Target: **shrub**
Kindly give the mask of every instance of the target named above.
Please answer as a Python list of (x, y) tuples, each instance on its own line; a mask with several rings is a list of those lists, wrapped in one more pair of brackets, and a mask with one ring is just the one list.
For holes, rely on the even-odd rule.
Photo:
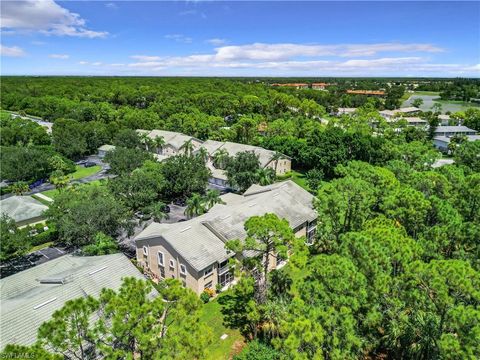
[(200, 296), (201, 301), (204, 303), (208, 303), (210, 299), (210, 296), (208, 292), (204, 291)]
[(47, 231), (43, 231), (38, 233), (37, 235), (33, 236), (30, 238), (30, 242), (32, 246), (35, 246), (50, 242), (54, 242), (58, 240), (58, 234), (57, 230), (53, 227), (50, 227)]
[(210, 288), (207, 288), (203, 291), (209, 295), (209, 297), (213, 297), (215, 294), (215, 290), (214, 290)]

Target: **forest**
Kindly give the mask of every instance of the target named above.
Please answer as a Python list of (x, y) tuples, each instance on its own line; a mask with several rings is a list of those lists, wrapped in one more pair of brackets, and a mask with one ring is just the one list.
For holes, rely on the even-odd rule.
[[(235, 360), (320, 359), (479, 359), (480, 351), (480, 141), (460, 143), (451, 154), (454, 164), (432, 167), (441, 154), (432, 147), (432, 131), (386, 122), (377, 111), (397, 107), (410, 81), (386, 79), (328, 79), (338, 84), (327, 91), (308, 89), (277, 89), (269, 85), (275, 79), (157, 78), (4, 77), (1, 86), (1, 109), (34, 115), (54, 123), (51, 136), (39, 125), (3, 114), (0, 122), (2, 179), (26, 182), (69, 174), (74, 161), (96, 152), (99, 146), (110, 143), (118, 147), (106, 156), (116, 177), (100, 187), (69, 188), (57, 180), (62, 191), (47, 212), (60, 240), (89, 254), (108, 253), (114, 238), (121, 232), (131, 230), (131, 213), (149, 208), (156, 219), (162, 219), (166, 202), (185, 199), (193, 217), (209, 210), (199, 205), (218, 202), (218, 195), (204, 192), (209, 173), (201, 153), (175, 156), (162, 163), (155, 162), (144, 140), (134, 129), (163, 129), (181, 132), (201, 139), (226, 140), (261, 146), (292, 157), (292, 168), (306, 178), (303, 186), (315, 196), (314, 205), (318, 213), (316, 240), (310, 245), (294, 237), (287, 223), (271, 214), (251, 219), (244, 224), (252, 243), (268, 242), (275, 252), (289, 258), (287, 266), (264, 275), (265, 283), (257, 285), (264, 253), (235, 268), (241, 276), (237, 285), (218, 295), (225, 326), (240, 331), (246, 344)], [(140, 354), (145, 358), (208, 359), (208, 347), (216, 341), (198, 318), (202, 304), (194, 294), (170, 280), (155, 289), (173, 304), (165, 340), (156, 336), (165, 323), (161, 315), (169, 304), (146, 298), (152, 286), (127, 279), (118, 293), (105, 291), (97, 299), (89, 298), (70, 303), (39, 329), (39, 343), (29, 348), (12, 346), (9, 351), (32, 354), (43, 359), (55, 359), (87, 342), (106, 358), (128, 358)], [(226, 160), (227, 173), (232, 182), (242, 164), (253, 164), (241, 189), (260, 181), (256, 161), (245, 154)], [(387, 88), (386, 97), (382, 99), (344, 93), (346, 88)], [(480, 131), (480, 110), (471, 109), (455, 115), (475, 130)], [(2, 239), (10, 238), (14, 253), (21, 237), (9, 222), (2, 220)], [(72, 320), (80, 318), (83, 339), (71, 335)], [(332, 116), (339, 107), (358, 107), (354, 115)], [(421, 113), (433, 128), (438, 124), (438, 112)], [(88, 324), (88, 315), (101, 309), (103, 314), (95, 324)], [(142, 320), (128, 323), (125, 304)], [(234, 252), (246, 250), (241, 243), (226, 244)], [(437, 90), (454, 93), (451, 81)], [(479, 89), (477, 79), (464, 84)], [(266, 181), (280, 181), (293, 175)], [(432, 87), (442, 80), (431, 80)]]

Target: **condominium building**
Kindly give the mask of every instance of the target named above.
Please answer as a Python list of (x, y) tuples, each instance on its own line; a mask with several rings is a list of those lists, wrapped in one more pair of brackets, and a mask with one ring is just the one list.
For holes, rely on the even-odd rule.
[[(246, 237), (244, 222), (253, 216), (261, 216), (271, 212), (281, 218), (286, 219), (297, 237), (305, 236), (308, 242), (312, 241), (315, 234), (317, 214), (312, 206), (313, 196), (291, 180), (266, 186), (253, 185), (242, 195), (230, 193), (220, 196), (225, 204), (218, 204), (211, 208), (208, 213), (186, 221), (172, 224), (152, 223), (135, 238), (137, 261), (153, 279), (158, 281), (169, 278), (176, 278), (199, 295), (207, 288), (214, 289), (218, 286), (226, 287), (234, 281), (234, 274), (229, 265), (229, 259), (235, 257), (235, 253), (227, 250), (225, 246), (226, 241), (237, 239), (243, 241)], [(281, 264), (275, 261), (269, 265), (272, 270)]]

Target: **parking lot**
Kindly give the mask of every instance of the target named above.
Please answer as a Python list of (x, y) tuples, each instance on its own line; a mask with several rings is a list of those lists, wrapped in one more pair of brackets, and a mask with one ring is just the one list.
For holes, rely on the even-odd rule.
[(0, 267), (0, 278), (2, 278), (41, 264), (53, 259), (60, 257), (66, 253), (65, 249), (57, 247), (48, 247), (50, 248), (45, 248), (24, 256), (20, 258), (17, 258), (7, 262), (3, 262)]

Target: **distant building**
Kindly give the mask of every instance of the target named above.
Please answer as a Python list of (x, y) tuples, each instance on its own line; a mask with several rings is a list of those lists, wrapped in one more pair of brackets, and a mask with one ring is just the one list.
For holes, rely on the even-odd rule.
[(162, 137), (165, 143), (164, 147), (158, 148), (150, 149), (152, 152), (168, 157), (176, 155), (183, 153), (182, 147), (186, 142), (190, 141), (192, 145), (194, 151), (198, 150), (202, 142), (202, 141), (194, 137), (190, 136), (177, 132), (161, 130), (154, 130), (150, 131), (146, 130), (136, 130), (140, 133), (146, 133), (149, 138), (153, 140), (158, 137)]
[(312, 83), (311, 86), (312, 89), (317, 90), (324, 90), (329, 86), (333, 84), (328, 83)]
[(228, 186), (225, 172), (220, 169), (216, 169), (213, 163), (214, 158), (216, 153), (220, 151), (225, 151), (230, 156), (234, 156), (240, 152), (252, 152), (258, 156), (261, 168), (270, 168), (276, 171), (276, 175), (283, 175), (291, 171), (291, 158), (285, 155), (281, 155), (280, 159), (276, 160), (274, 158), (276, 153), (273, 151), (265, 149), (261, 147), (236, 143), (230, 142), (222, 142), (211, 140), (207, 140), (200, 146), (207, 150), (209, 157), (207, 165), (211, 170), (212, 174), (211, 183), (219, 186), (226, 187)]
[[(292, 181), (288, 181), (267, 186), (252, 185), (243, 195), (229, 193), (221, 196), (225, 204), (217, 204), (205, 214), (184, 222), (169, 224), (155, 222), (150, 225), (135, 238), (138, 264), (157, 281), (174, 277), (198, 294), (202, 293), (206, 288), (226, 287), (235, 281), (234, 273), (229, 264), (229, 259), (235, 256), (233, 252), (226, 250), (225, 243), (230, 240), (237, 239), (243, 241), (246, 237), (244, 222), (253, 216), (260, 216), (270, 213), (287, 220), (297, 237), (305, 236), (308, 242), (312, 240), (315, 234), (317, 214), (312, 206), (313, 196)], [(283, 261), (273, 257), (269, 268), (274, 269), (282, 265)], [(252, 256), (248, 253), (243, 253), (240, 258)]]
[(400, 115), (411, 115), (421, 111), (419, 108), (415, 107), (405, 107), (407, 108), (403, 108), (392, 110), (385, 110), (379, 111), (379, 114), (383, 117), (388, 120)]
[(337, 112), (334, 114), (336, 115), (353, 114), (358, 109), (356, 108), (338, 108)]
[(310, 86), (306, 83), (273, 83), (275, 84), (271, 84), (271, 86), (278, 87), (291, 87), (297, 89), (306, 89)]
[(346, 92), (347, 94), (356, 95), (360, 95), (373, 96), (380, 97), (385, 96), (385, 91), (381, 90), (347, 90)]
[(435, 137), (436, 136), (444, 136), (449, 137), (457, 135), (476, 135), (476, 131), (465, 126), (437, 126), (434, 132)]
[(115, 150), (116, 147), (112, 145), (109, 145), (105, 144), (98, 148), (98, 157), (103, 159), (108, 152)]
[(440, 114), (442, 115), (438, 115), (438, 118), (440, 122), (440, 125), (444, 126), (449, 125), (450, 119), (451, 119), (449, 115)]
[(67, 301), (87, 296), (98, 297), (103, 288), (118, 290), (124, 277), (134, 277), (138, 279), (145, 278), (130, 261), (122, 254), (87, 257), (81, 257), (66, 255), (7, 277), (0, 280), (1, 291), (0, 296), (1, 306), (0, 341), (2, 351), (8, 343), (27, 346), (35, 343), (38, 329), (42, 323), (51, 319), (53, 313), (63, 307)]
[[(450, 152), (449, 145), (452, 139), (452, 136), (435, 136), (433, 140), (435, 148), (443, 152), (448, 153)], [(480, 135), (465, 135), (466, 140), (471, 142), (474, 141), (480, 141)]]
[(405, 120), (408, 124), (409, 126), (420, 127), (426, 127), (428, 126), (428, 122), (425, 120), (418, 117), (405, 117), (397, 119), (400, 120)]
[(37, 200), (29, 196), (13, 196), (0, 201), (0, 209), (1, 213), (6, 215), (13, 219), (18, 227), (21, 227), (38, 223), (41, 223), (45, 221), (44, 211), (48, 209), (48, 207)]

